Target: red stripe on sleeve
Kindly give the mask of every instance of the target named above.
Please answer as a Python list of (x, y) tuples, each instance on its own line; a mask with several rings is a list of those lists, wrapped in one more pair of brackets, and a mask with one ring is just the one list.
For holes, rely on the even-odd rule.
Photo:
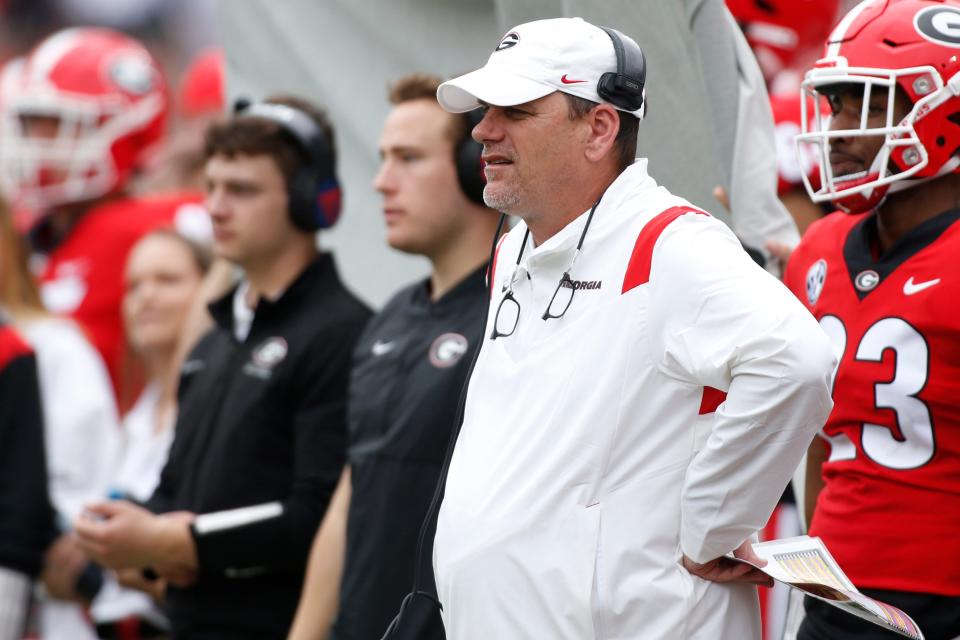
[(31, 354), (32, 350), (15, 331), (8, 327), (0, 326), (0, 369), (4, 368), (13, 360), (19, 357)]
[(501, 247), (507, 236), (505, 232), (498, 241), (495, 249), (493, 263), (488, 268), (488, 283), (491, 299), (493, 294), (495, 283), (495, 279), (496, 265)]
[(666, 227), (677, 218), (687, 213), (694, 213), (704, 215), (710, 215), (700, 210), (685, 206), (677, 206), (663, 211), (646, 223), (638, 236), (625, 273), (622, 290), (622, 294), (649, 281), (652, 261), (652, 253), (656, 242)]
[(699, 414), (702, 415), (713, 413), (726, 399), (727, 393), (712, 387), (704, 387)]

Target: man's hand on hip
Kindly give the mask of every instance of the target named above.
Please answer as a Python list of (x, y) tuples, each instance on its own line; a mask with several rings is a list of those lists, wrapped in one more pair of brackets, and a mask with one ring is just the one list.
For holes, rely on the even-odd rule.
[[(703, 564), (697, 563), (684, 555), (682, 559), (682, 565), (691, 574), (706, 580), (721, 583), (749, 583), (767, 586), (773, 586), (774, 580), (762, 571), (745, 563), (739, 562), (725, 556), (711, 560)], [(764, 566), (767, 562), (758, 557), (752, 550), (751, 541), (747, 540), (734, 551), (734, 556), (760, 566)]]

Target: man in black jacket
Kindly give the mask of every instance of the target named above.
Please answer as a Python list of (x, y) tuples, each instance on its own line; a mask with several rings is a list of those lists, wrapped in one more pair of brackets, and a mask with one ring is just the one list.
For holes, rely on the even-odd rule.
[(32, 351), (13, 329), (6, 325), (0, 315), (0, 640), (15, 639), (22, 637), (29, 596), (32, 586), (32, 578), (40, 572), (44, 551), (54, 534), (53, 510), (48, 498), (42, 410), (34, 355)]
[(165, 604), (177, 639), (276, 638), (284, 634), (294, 613), (310, 543), (332, 494), (344, 462), (346, 435), (346, 396), (350, 354), (370, 312), (341, 285), (331, 257), (316, 250), (315, 232), (332, 224), (339, 210), (331, 131), (321, 111), (300, 100), (285, 98), (246, 106), (228, 123), (213, 126), (207, 135), (207, 205), (213, 219), (216, 253), (243, 268), (244, 279), (234, 291), (209, 307), (216, 324), (186, 359), (182, 368), (176, 436), (158, 488), (145, 509), (123, 501), (98, 504), (75, 526), (85, 548), (99, 562), (114, 568), (147, 567), (169, 583)]

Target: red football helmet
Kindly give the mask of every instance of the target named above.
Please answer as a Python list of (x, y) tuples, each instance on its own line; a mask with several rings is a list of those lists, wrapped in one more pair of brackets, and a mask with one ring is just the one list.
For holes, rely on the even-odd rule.
[(840, 0), (726, 0), (726, 5), (741, 27), (748, 42), (760, 61), (763, 68), (770, 74), (790, 66), (799, 54), (821, 46), (834, 24)]
[[(903, 190), (923, 181), (957, 171), (960, 166), (960, 52), (960, 0), (868, 0), (858, 5), (842, 19), (828, 39), (825, 54), (806, 75), (802, 87), (803, 94), (813, 97), (815, 132), (805, 124), (811, 119), (804, 116), (803, 131), (797, 138), (798, 146), (812, 144), (820, 160), (820, 187), (815, 188), (805, 179), (807, 190), (814, 202), (831, 201), (847, 212), (863, 212), (877, 206), (888, 193)], [(867, 171), (852, 175), (834, 176), (829, 160), (831, 139), (850, 136), (883, 136), (883, 145)], [(862, 90), (863, 105), (859, 129), (830, 130), (830, 115), (822, 98), (838, 88)], [(884, 92), (887, 98), (886, 126), (868, 129), (867, 120), (871, 93)], [(894, 121), (895, 96), (898, 87), (912, 104), (911, 110), (898, 122)]]
[(103, 28), (73, 28), (61, 31), (47, 38), (28, 54), (4, 108), (9, 110), (8, 121), (15, 123), (7, 147), (14, 170), (14, 196), (26, 206), (44, 212), (57, 205), (91, 200), (118, 190), (123, 187), (151, 149), (163, 136), (170, 102), (168, 86), (158, 63), (143, 45), (128, 36)]
[(213, 114), (222, 115), (225, 103), (224, 94), (224, 54), (221, 48), (212, 48), (204, 51), (191, 61), (184, 74), (178, 93), (178, 106), (181, 116), (188, 118), (195, 118)]

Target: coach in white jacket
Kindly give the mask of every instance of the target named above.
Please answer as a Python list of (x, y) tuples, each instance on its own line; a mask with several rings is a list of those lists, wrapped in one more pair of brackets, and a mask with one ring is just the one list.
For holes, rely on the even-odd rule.
[(497, 247), (486, 338), (470, 383), (464, 422), (452, 461), (435, 539), (434, 565), (449, 640), (507, 640), (664, 639), (747, 640), (760, 637), (756, 585), (764, 575), (721, 559), (730, 552), (749, 553), (745, 542), (765, 523), (796, 465), (831, 408), (830, 383), (835, 360), (827, 339), (815, 321), (778, 281), (753, 263), (724, 224), (655, 184), (642, 160), (633, 161), (638, 121), (643, 117), (643, 59), (636, 42), (578, 19), (556, 19), (523, 24), (508, 32), (483, 68), (442, 84), (437, 97), (448, 111), (459, 112), (482, 106), (487, 112), (472, 134), (484, 144), (487, 204), (523, 219)]

